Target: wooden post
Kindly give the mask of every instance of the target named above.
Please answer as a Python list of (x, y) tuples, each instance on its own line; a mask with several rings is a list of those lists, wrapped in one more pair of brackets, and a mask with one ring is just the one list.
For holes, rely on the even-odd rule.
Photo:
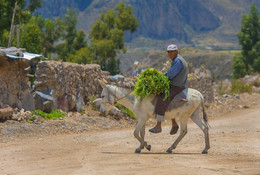
[(16, 32), (17, 36), (17, 48), (20, 48), (19, 39), (19, 34), (20, 30), (19, 25), (18, 23), (16, 26), (16, 30), (17, 34)]
[(14, 27), (15, 28), (13, 24), (14, 23), (14, 19), (16, 11), (17, 6), (17, 2), (16, 1), (15, 6), (13, 12), (13, 14), (12, 19), (10, 32), (9, 37), (8, 46), (6, 47), (10, 47), (11, 45), (13, 35), (14, 31)]

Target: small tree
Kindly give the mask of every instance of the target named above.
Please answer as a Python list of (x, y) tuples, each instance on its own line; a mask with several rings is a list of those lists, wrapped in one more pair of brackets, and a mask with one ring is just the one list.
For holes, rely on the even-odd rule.
[(100, 19), (95, 22), (92, 27), (90, 34), (91, 43), (90, 48), (94, 54), (94, 59), (100, 64), (102, 69), (108, 71), (112, 74), (116, 74), (119, 73), (119, 67), (120, 61), (116, 58), (116, 54), (121, 51), (125, 52), (126, 50), (124, 47), (124, 32), (128, 30), (133, 33), (138, 27), (138, 21), (133, 15), (133, 8), (130, 6), (123, 3), (119, 3), (116, 7), (115, 10), (111, 9), (108, 10), (107, 13), (102, 13)]
[[(39, 27), (40, 29), (41, 47), (42, 48), (40, 54), (41, 52), (44, 56), (48, 56), (49, 57), (51, 53), (55, 52), (54, 42), (56, 41), (63, 36), (64, 30), (64, 26), (63, 22), (60, 18), (56, 18), (56, 20), (54, 21), (50, 19), (45, 19), (40, 16), (32, 16), (29, 23), (25, 25), (32, 24), (33, 24)], [(21, 41), (23, 37), (23, 35), (26, 35), (26, 33), (22, 32), (21, 35)]]
[(236, 78), (244, 77), (247, 73), (246, 66), (243, 59), (243, 57), (240, 53), (236, 55), (235, 54), (233, 61), (233, 78), (238, 79)]
[(9, 32), (10, 31), (11, 23), (13, 13), (13, 9), (15, 6), (16, 1), (18, 5), (18, 7), (16, 10), (14, 24), (17, 25), (21, 24), (25, 24), (29, 21), (32, 14), (37, 8), (41, 7), (43, 0), (28, 0), (30, 1), (22, 0), (0, 0), (0, 45), (2, 46), (6, 46), (6, 39), (5, 32), (7, 31)]
[[(76, 29), (77, 19), (76, 13), (72, 10), (71, 9), (67, 9), (67, 14), (65, 14), (63, 20), (62, 19), (64, 34), (63, 32), (63, 37), (65, 40), (65, 42), (61, 43), (60, 44), (56, 46), (56, 50), (59, 56), (59, 58), (65, 61), (67, 61), (67, 58), (72, 56), (78, 50), (87, 46), (87, 44), (85, 40), (85, 34), (82, 30), (78, 30)], [(70, 57), (70, 60), (74, 60), (76, 59), (71, 59)]]
[[(242, 22), (241, 29), (237, 36), (238, 36), (239, 42), (241, 46), (241, 55), (234, 58), (233, 71), (234, 77), (238, 78), (242, 77), (246, 74), (257, 71), (258, 72), (260, 72), (260, 22), (260, 18), (257, 11), (256, 7), (253, 5), (251, 5), (249, 15), (247, 15), (243, 14), (241, 22)], [(243, 70), (239, 70), (239, 69), (243, 63)], [(243, 62), (242, 64), (241, 61)]]
[(67, 61), (70, 62), (72, 62), (80, 64), (91, 64), (89, 63), (93, 64), (96, 63), (95, 60), (92, 59), (94, 58), (93, 54), (88, 47), (84, 47), (78, 50), (73, 54), (71, 54), (67, 57)]
[(33, 20), (30, 21), (30, 22), (25, 25), (24, 24), (21, 28), (21, 44), (20, 42), (21, 47), (26, 48), (26, 51), (36, 53), (40, 53), (42, 52), (42, 48), (41, 41), (42, 43), (41, 32), (40, 27), (35, 24)]

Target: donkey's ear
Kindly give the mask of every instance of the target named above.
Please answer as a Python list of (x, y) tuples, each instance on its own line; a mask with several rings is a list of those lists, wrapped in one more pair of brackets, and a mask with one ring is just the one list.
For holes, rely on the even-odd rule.
[(100, 84), (103, 89), (106, 88), (106, 84), (105, 84), (104, 80), (98, 80)]

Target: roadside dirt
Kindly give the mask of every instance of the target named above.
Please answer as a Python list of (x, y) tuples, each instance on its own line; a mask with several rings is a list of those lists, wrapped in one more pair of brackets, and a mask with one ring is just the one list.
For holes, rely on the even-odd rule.
[[(43, 174), (53, 175), (62, 174), (83, 175), (88, 174), (92, 175), (122, 174), (126, 175), (139, 174), (184, 174), (198, 174), (202, 175), (215, 174), (248, 174), (253, 175), (260, 174), (260, 98), (260, 94), (244, 94), (239, 97), (217, 97), (217, 102), (208, 107), (207, 111), (209, 116), (209, 121), (211, 126), (210, 135), (211, 148), (208, 154), (200, 154), (204, 147), (204, 140), (202, 131), (191, 121), (188, 126), (188, 133), (171, 155), (165, 152), (177, 137), (177, 135), (171, 136), (169, 133), (170, 129), (169, 122), (166, 121), (163, 126), (163, 132), (158, 134), (152, 134), (148, 132), (149, 127), (154, 124), (154, 120), (149, 121), (146, 130), (146, 140), (152, 147), (151, 151), (143, 150), (141, 154), (135, 154), (134, 151), (139, 145), (138, 141), (133, 137), (134, 122), (129, 119), (114, 120), (114, 119), (89, 112), (87, 117), (85, 116), (69, 117), (60, 121), (50, 121), (42, 123), (46, 128), (34, 127), (41, 124), (25, 124), (19, 127), (16, 121), (5, 121), (0, 124), (1, 131), (0, 144), (0, 175), (26, 175), (30, 174), (34, 175)], [(85, 129), (73, 129), (71, 125), (81, 127), (85, 124)], [(64, 128), (60, 127), (60, 122), (63, 122)], [(57, 125), (57, 129), (51, 127)], [(10, 126), (16, 127), (16, 130)], [(49, 132), (43, 132), (44, 129)]]

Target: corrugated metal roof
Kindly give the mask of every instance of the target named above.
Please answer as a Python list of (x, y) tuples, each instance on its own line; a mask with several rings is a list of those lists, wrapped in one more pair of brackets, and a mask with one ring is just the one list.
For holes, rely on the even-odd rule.
[(47, 58), (46, 58), (39, 54), (30, 53), (26, 52), (24, 52), (23, 55), (23, 57), (11, 55), (10, 54), (6, 54), (7, 57), (15, 59), (24, 59), (31, 60), (31, 59), (40, 57), (44, 59), (49, 59)]

